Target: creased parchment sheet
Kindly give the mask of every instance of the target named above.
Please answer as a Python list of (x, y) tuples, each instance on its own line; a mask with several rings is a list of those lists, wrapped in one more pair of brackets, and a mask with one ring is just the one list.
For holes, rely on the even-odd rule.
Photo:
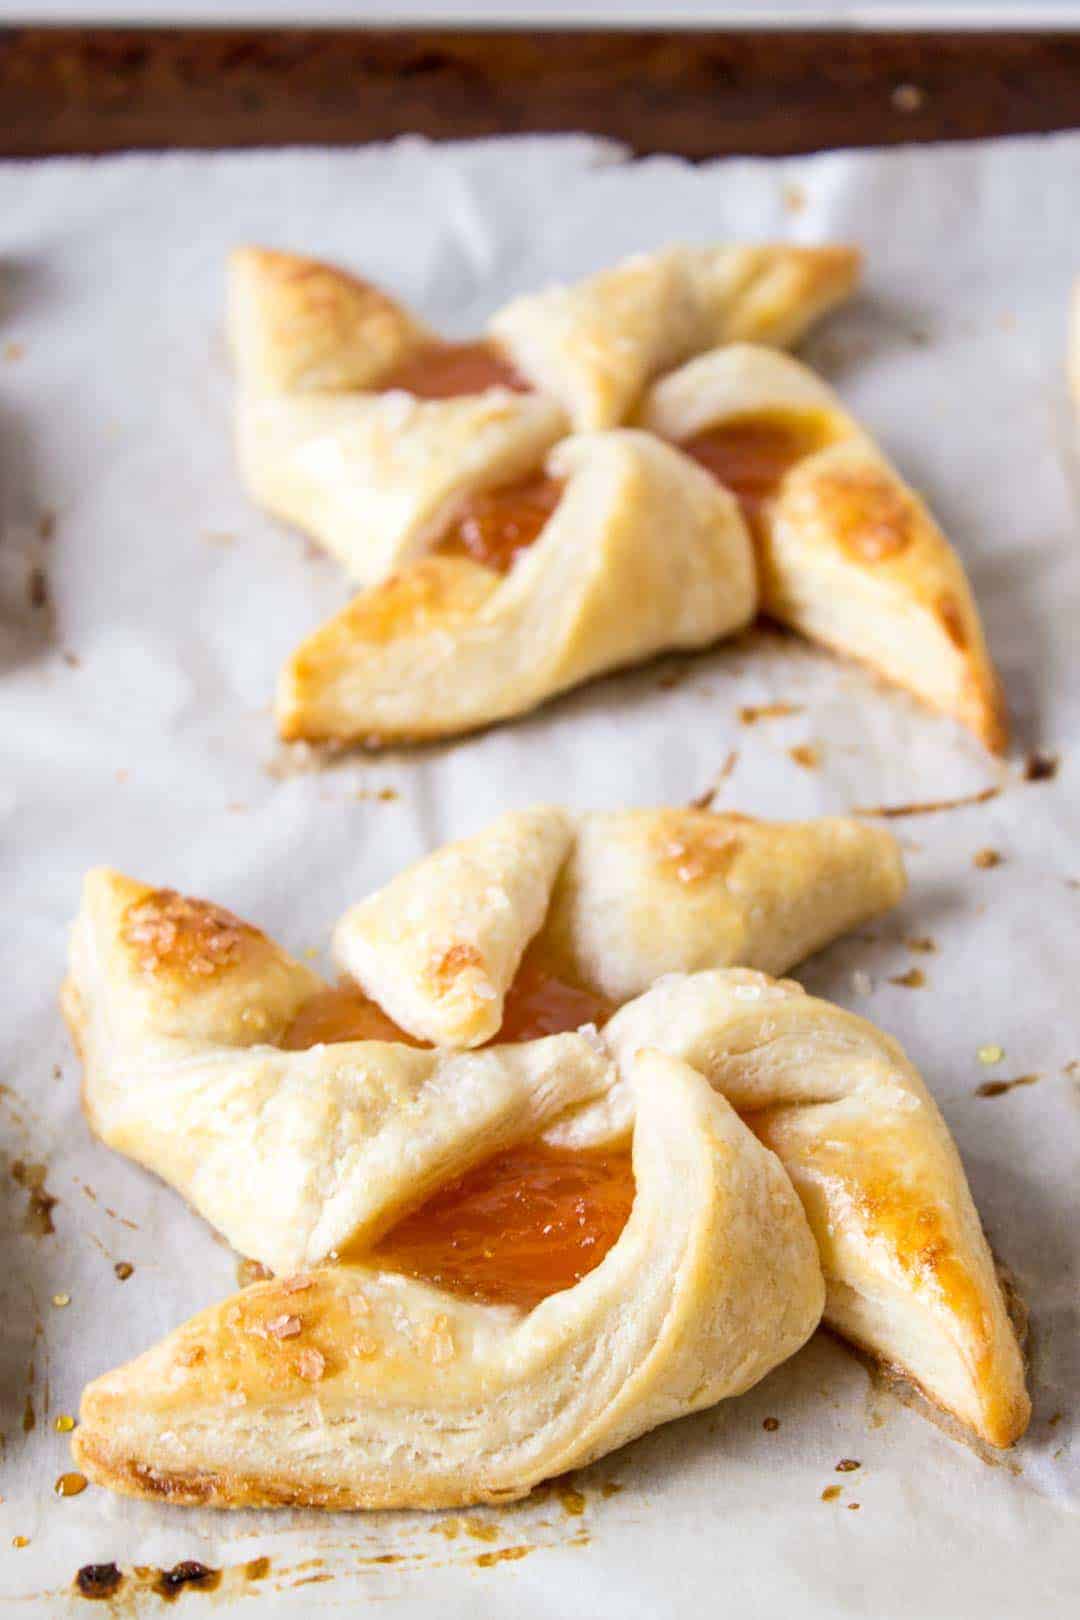
[[(1062, 362), (1067, 288), (1080, 263), (1080, 135), (1061, 138), (777, 162), (636, 162), (585, 138), (260, 155), (143, 157), (0, 167), (3, 602), (0, 763), (3, 864), (3, 1196), (0, 1613), (50, 1616), (83, 1613), (70, 1579), (87, 1562), (163, 1568), (189, 1558), (225, 1572), (216, 1591), (184, 1591), (184, 1613), (222, 1605), (307, 1617), (379, 1600), (392, 1616), (562, 1615), (965, 1616), (1074, 1614), (1080, 1571), (1080, 1353), (1078, 1001), (1080, 533)], [(76, 1412), (82, 1384), (234, 1287), (236, 1259), (171, 1191), (90, 1139), (55, 999), (82, 870), (97, 862), (215, 898), (300, 950), (320, 951), (339, 912), (423, 851), (507, 808), (557, 796), (576, 806), (684, 803), (716, 783), (718, 805), (788, 817), (1002, 790), (980, 806), (897, 820), (912, 880), (904, 908), (806, 966), (807, 986), (871, 1016), (900, 1038), (928, 1078), (956, 1135), (996, 1254), (1015, 1274), (1032, 1312), (1034, 1423), (1013, 1459), (990, 1467), (899, 1402), (826, 1335), (746, 1397), (650, 1436), (559, 1490), (505, 1512), (431, 1516), (231, 1515), (120, 1501), (95, 1488), (61, 1501), (52, 1484), (69, 1463), (56, 1415)], [(960, 732), (840, 661), (768, 633), (598, 683), (519, 723), (446, 747), (295, 772), (274, 741), (268, 707), (282, 657), (347, 594), (339, 570), (248, 505), (234, 472), (222, 315), (223, 259), (234, 242), (256, 240), (344, 260), (402, 295), (449, 332), (467, 334), (508, 295), (674, 239), (853, 239), (867, 251), (866, 291), (816, 335), (807, 352), (931, 502), (966, 559), (1013, 706), (1018, 743), (1003, 768)], [(27, 1191), (10, 1164), (43, 1165), (54, 1233), (26, 1229)], [(146, 1578), (125, 1584), (113, 1612), (164, 1613)], [(1037, 747), (1059, 757), (1057, 773), (1025, 781), (1023, 761)], [(796, 704), (796, 714), (745, 725), (741, 707)], [(1039, 1080), (990, 1099), (979, 1085), (1029, 1074)]]

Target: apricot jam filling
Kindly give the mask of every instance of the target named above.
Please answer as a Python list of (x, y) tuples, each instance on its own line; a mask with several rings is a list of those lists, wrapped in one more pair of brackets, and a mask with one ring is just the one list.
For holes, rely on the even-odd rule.
[(630, 1150), (597, 1152), (553, 1149), (536, 1142), (520, 1145), (485, 1162), (438, 1193), (394, 1228), (368, 1257), (382, 1268), (406, 1274), (477, 1301), (531, 1308), (550, 1295), (572, 1287), (599, 1264), (617, 1240), (629, 1216), (635, 1193)]
[(815, 412), (769, 412), (732, 418), (706, 430), (681, 444), (682, 450), (701, 464), (735, 495), (752, 530), (758, 530), (767, 502), (775, 495), (785, 475), (798, 461), (827, 447), (836, 437), (827, 418)]
[[(629, 1150), (599, 1153), (552, 1149), (533, 1141), (499, 1154), (443, 1189), (391, 1231), (365, 1259), (479, 1301), (531, 1307), (550, 1294), (569, 1288), (600, 1263), (623, 1229), (633, 1201), (634, 1183)], [(556, 976), (527, 952), (508, 994), (497, 1042), (522, 1042), (607, 1021), (616, 1008), (602, 997)], [(362, 1040), (400, 1041), (415, 1047), (426, 1045), (406, 1033), (354, 983), (344, 983), (313, 995), (298, 1011), (279, 1043), (286, 1050), (301, 1050), (317, 1044)]]
[(499, 573), (506, 573), (520, 554), (534, 543), (556, 509), (564, 489), (563, 482), (538, 474), (494, 490), (471, 495), (435, 548), (438, 553), (465, 556)]
[(520, 393), (533, 392), (531, 385), (498, 350), (491, 342), (478, 340), (473, 342), (453, 343), (434, 342), (423, 346), (377, 383), (380, 391), (401, 390), (418, 398), (435, 400), (477, 394), (497, 386)]
[(279, 1041), (280, 1048), (291, 1051), (304, 1050), (316, 1045), (358, 1041), (377, 1041), (394, 1042), (419, 1047), (427, 1044), (404, 1032), (376, 1002), (367, 997), (356, 983), (344, 981), (337, 986), (318, 992), (300, 1007)]
[(526, 952), (505, 999), (502, 1023), (495, 1040), (500, 1043), (524, 1042), (550, 1035), (577, 1030), (587, 1023), (602, 1027), (616, 1010), (616, 1005), (599, 994), (559, 977), (531, 952)]
[[(577, 1029), (587, 1023), (603, 1025), (616, 1009), (614, 1005), (601, 996), (558, 977), (527, 953), (507, 993), (501, 1027), (492, 1043), (516, 1043)], [(346, 980), (311, 996), (297, 1011), (278, 1043), (283, 1050), (304, 1050), (315, 1045), (360, 1041), (388, 1041), (419, 1047), (430, 1045), (402, 1030), (391, 1017), (354, 982)]]

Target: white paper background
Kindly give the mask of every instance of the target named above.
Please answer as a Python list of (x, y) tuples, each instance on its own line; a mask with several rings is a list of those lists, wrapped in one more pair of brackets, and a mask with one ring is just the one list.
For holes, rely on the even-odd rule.
[[(262, 1552), (272, 1557), (259, 1612), (310, 1615), (380, 1598), (392, 1614), (645, 1617), (710, 1612), (757, 1616), (1073, 1614), (1080, 1571), (1078, 1417), (1080, 1091), (1065, 1066), (1080, 1056), (1077, 997), (1080, 535), (1062, 372), (1066, 291), (1080, 260), (1080, 136), (976, 146), (692, 168), (664, 158), (633, 165), (586, 139), (214, 157), (177, 156), (0, 166), (2, 476), (0, 755), (3, 879), (1, 1127), (7, 1156), (47, 1164), (56, 1236), (23, 1233), (24, 1191), (2, 1181), (0, 1611), (47, 1616), (83, 1611), (63, 1590), (83, 1562), (235, 1566)], [(221, 1515), (122, 1502), (95, 1488), (64, 1502), (51, 1494), (68, 1454), (53, 1417), (76, 1411), (81, 1385), (233, 1287), (235, 1259), (174, 1194), (90, 1139), (55, 998), (82, 870), (98, 861), (220, 900), (301, 950), (321, 946), (338, 912), (424, 850), (507, 807), (556, 796), (578, 806), (687, 801), (708, 786), (733, 748), (739, 755), (720, 804), (788, 816), (941, 797), (1004, 781), (1001, 797), (980, 807), (898, 822), (913, 882), (903, 910), (821, 956), (804, 971), (807, 986), (868, 1013), (901, 1038), (928, 1078), (956, 1135), (996, 1251), (1017, 1273), (1034, 1318), (1034, 1423), (1011, 1468), (988, 1466), (877, 1388), (847, 1351), (823, 1336), (747, 1398), (650, 1436), (586, 1475), (584, 1515), (568, 1516), (555, 1498), (481, 1516), (496, 1540), (446, 1539), (429, 1516)], [(455, 333), (467, 334), (507, 295), (670, 240), (775, 237), (858, 240), (868, 252), (867, 292), (815, 338), (808, 351), (932, 503), (966, 559), (1014, 708), (1018, 752), (1002, 771), (969, 739), (847, 665), (793, 643), (762, 636), (597, 684), (516, 725), (443, 748), (281, 777), (268, 709), (276, 669), (289, 649), (346, 596), (338, 570), (250, 508), (236, 481), (230, 447), (230, 379), (221, 330), (223, 256), (235, 241), (262, 240), (358, 265)], [(1023, 783), (1017, 760), (1036, 744), (1062, 753), (1055, 782)], [(25, 606), (25, 571), (38, 551), (48, 572), (54, 616)], [(793, 718), (740, 726), (739, 706), (778, 700), (804, 705)], [(1043, 1078), (994, 1101), (975, 1096), (980, 1081), (1035, 1071)], [(786, 750), (807, 741), (821, 748), (821, 769), (800, 769)], [(513, 1545), (530, 1556), (477, 1568), (476, 1556)], [(914, 964), (929, 980), (918, 992), (888, 983)], [(995, 871), (972, 866), (983, 845), (1006, 856)], [(22, 1427), (31, 1358), (36, 1429)], [(937, 954), (910, 955), (909, 936), (932, 935)], [(988, 1042), (1007, 1052), (991, 1071), (975, 1055)], [(53, 539), (35, 539), (44, 513), (57, 514)], [(225, 1600), (186, 1592), (185, 1612)]]

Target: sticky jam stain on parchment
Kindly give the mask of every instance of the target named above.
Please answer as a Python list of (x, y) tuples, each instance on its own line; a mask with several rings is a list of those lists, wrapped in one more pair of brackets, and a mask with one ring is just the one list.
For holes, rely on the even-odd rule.
[(243, 1595), (257, 1596), (272, 1576), (275, 1590), (284, 1592), (345, 1579), (359, 1572), (394, 1572), (470, 1565), (483, 1570), (519, 1561), (543, 1549), (587, 1546), (592, 1539), (587, 1523), (591, 1508), (616, 1496), (623, 1488), (616, 1480), (566, 1476), (538, 1486), (525, 1500), (497, 1510), (481, 1509), (462, 1514), (414, 1515), (394, 1527), (395, 1550), (374, 1550), (376, 1543), (347, 1543), (325, 1549), (324, 1555), (289, 1564), (274, 1563), (266, 1556), (218, 1569), (190, 1560), (166, 1569), (138, 1566), (127, 1569), (111, 1561), (84, 1565), (75, 1574), (69, 1591), (84, 1601), (108, 1605), (106, 1613), (129, 1620), (158, 1611), (157, 1601), (171, 1603), (182, 1597), (195, 1613), (194, 1599), (199, 1595), (215, 1606)]
[[(362, 1568), (391, 1565), (399, 1569), (471, 1565), (484, 1570), (552, 1548), (585, 1547), (592, 1540), (591, 1510), (623, 1490), (619, 1482), (589, 1475), (568, 1475), (540, 1484), (524, 1500), (495, 1509), (475, 1509), (469, 1512), (441, 1514), (432, 1523), (429, 1516), (414, 1518), (399, 1529), (400, 1540), (395, 1551), (374, 1553), (359, 1558)], [(452, 1545), (435, 1548), (409, 1538), (417, 1534)]]
[(9, 1166), (11, 1178), (27, 1192), (27, 1202), (23, 1222), (23, 1230), (34, 1236), (52, 1236), (55, 1230), (51, 1213), (60, 1200), (49, 1192), (45, 1185), (47, 1169), (43, 1163), (29, 1163), (21, 1159), (14, 1159)]
[(217, 1569), (194, 1560), (185, 1560), (169, 1568), (139, 1566), (124, 1571), (114, 1562), (86, 1565), (78, 1570), (72, 1584), (73, 1595), (91, 1602), (107, 1603), (110, 1615), (135, 1617), (146, 1612), (148, 1599), (152, 1597), (169, 1604), (196, 1594), (227, 1600), (243, 1595), (252, 1595), (251, 1588), (269, 1576), (272, 1568), (270, 1558), (260, 1557), (235, 1566)]

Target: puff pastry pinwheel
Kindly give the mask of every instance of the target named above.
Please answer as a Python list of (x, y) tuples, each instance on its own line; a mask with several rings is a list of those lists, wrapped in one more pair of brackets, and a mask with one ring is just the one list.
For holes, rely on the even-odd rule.
[(262, 248), (239, 248), (229, 262), (228, 328), (238, 376), (238, 448), (243, 477), (256, 500), (327, 547), (360, 584), (372, 584), (427, 548), (478, 499), (536, 473), (551, 445), (567, 431), (606, 428), (622, 424), (656, 373), (714, 344), (740, 338), (789, 344), (850, 291), (858, 274), (857, 254), (844, 247), (737, 246), (724, 248), (676, 248), (636, 258), (579, 284), (519, 299), (495, 316), (488, 338), (468, 343), (444, 342), (382, 291), (330, 265)]
[(907, 486), (828, 386), (796, 360), (759, 346), (735, 344), (698, 357), (656, 383), (643, 401), (640, 424), (681, 446), (739, 496), (758, 547), (762, 612), (808, 636), (863, 661), (928, 704), (965, 724), (992, 750), (1002, 752), (1009, 736), (1003, 699), (963, 566), (919, 497)]
[(404, 565), (391, 577), (361, 594), (302, 643), (281, 672), (276, 703), (277, 728), (286, 740), (359, 740), (371, 746), (454, 735), (523, 713), (597, 674), (649, 658), (663, 650), (702, 647), (747, 625), (757, 608), (757, 589), (751, 542), (735, 500), (687, 457), (646, 433), (618, 430), (566, 439), (548, 457), (545, 483), (513, 493), (512, 542), (531, 541), (512, 564), (485, 547), (475, 561), (468, 540), (454, 534), (448, 547)]
[(1026, 1425), (1027, 1400), (1018, 1350), (958, 1157), (928, 1091), (896, 1045), (861, 1020), (732, 961), (788, 962), (898, 898), (904, 879), (888, 833), (842, 820), (772, 826), (739, 817), (665, 811), (577, 816), (545, 807), (512, 815), (419, 863), (341, 919), (334, 952), (353, 977), (333, 990), (230, 913), (102, 871), (90, 874), (74, 934), (64, 1009), (85, 1057), (87, 1113), (105, 1139), (171, 1179), (230, 1239), (280, 1274), (197, 1316), (147, 1353), (86, 1389), (74, 1451), (87, 1474), (123, 1492), (218, 1505), (443, 1506), (511, 1499), (663, 1422), (746, 1389), (803, 1343), (820, 1319), (900, 1368), (992, 1445), (1007, 1445)]

